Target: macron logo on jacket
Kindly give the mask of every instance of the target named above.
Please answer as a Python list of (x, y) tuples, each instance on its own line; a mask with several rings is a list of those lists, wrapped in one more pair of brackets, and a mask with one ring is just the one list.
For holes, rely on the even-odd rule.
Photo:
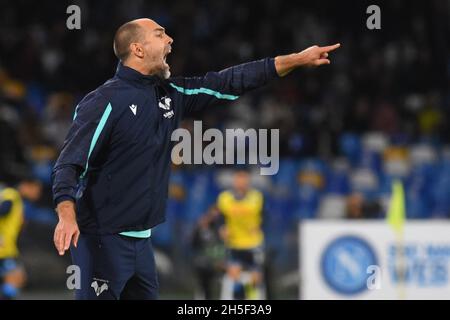
[(133, 104), (129, 106), (130, 110), (132, 111), (134, 115), (136, 115), (137, 109), (137, 105)]

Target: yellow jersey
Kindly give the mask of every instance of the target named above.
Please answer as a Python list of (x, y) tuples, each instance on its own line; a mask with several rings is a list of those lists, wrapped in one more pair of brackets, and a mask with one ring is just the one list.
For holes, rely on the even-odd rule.
[(0, 191), (0, 203), (4, 201), (11, 201), (12, 205), (10, 211), (6, 215), (0, 216), (0, 259), (11, 258), (16, 258), (19, 254), (17, 246), (17, 241), (23, 222), (23, 203), (20, 195), (18, 191), (12, 188), (6, 188)]
[(224, 216), (227, 233), (226, 245), (230, 248), (235, 249), (251, 249), (259, 246), (263, 243), (264, 239), (262, 228), (263, 194), (257, 190), (251, 189), (247, 193), (242, 199), (236, 199), (231, 191), (223, 191), (218, 197), (217, 204), (218, 208)]

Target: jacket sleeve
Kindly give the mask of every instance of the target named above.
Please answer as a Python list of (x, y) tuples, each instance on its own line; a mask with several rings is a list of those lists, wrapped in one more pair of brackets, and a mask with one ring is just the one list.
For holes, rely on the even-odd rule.
[(75, 109), (74, 119), (52, 173), (53, 190), (53, 199), (56, 205), (60, 202), (66, 200), (70, 200), (75, 201), (78, 184), (80, 179), (85, 177), (89, 168), (89, 164), (107, 140), (110, 120), (108, 122), (112, 109), (111, 104), (99, 92), (93, 92), (86, 96)]
[(204, 77), (191, 77), (171, 78), (168, 84), (183, 96), (182, 102), (183, 116), (188, 116), (191, 112), (200, 110), (205, 107), (215, 102), (223, 100), (236, 100), (241, 95), (248, 91), (262, 86), (266, 84), (271, 80), (278, 77), (275, 67), (274, 58), (266, 58), (260, 60), (242, 64), (228, 68), (218, 72), (208, 72)]

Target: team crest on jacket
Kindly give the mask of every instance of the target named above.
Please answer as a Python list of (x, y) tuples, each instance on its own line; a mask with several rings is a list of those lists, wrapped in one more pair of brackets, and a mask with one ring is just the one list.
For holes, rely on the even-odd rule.
[(158, 105), (159, 107), (160, 108), (166, 111), (163, 115), (165, 118), (170, 118), (174, 115), (174, 111), (171, 108), (171, 98), (165, 96), (161, 98)]

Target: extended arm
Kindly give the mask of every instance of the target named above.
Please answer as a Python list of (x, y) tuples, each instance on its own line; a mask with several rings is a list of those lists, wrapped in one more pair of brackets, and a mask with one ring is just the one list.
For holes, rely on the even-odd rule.
[(308, 48), (298, 53), (294, 53), (289, 55), (277, 56), (275, 59), (275, 67), (277, 72), (280, 77), (282, 77), (286, 75), (295, 69), (301, 67), (305, 67), (318, 66), (326, 64), (330, 64), (330, 60), (328, 58), (330, 52), (340, 47), (340, 44), (336, 44), (331, 46), (320, 47), (316, 45)]
[(193, 111), (199, 110), (210, 104), (222, 100), (236, 100), (241, 95), (251, 90), (261, 87), (269, 82), (270, 80), (285, 76), (293, 70), (300, 67), (317, 66), (330, 63), (328, 57), (328, 53), (338, 48), (341, 44), (334, 44), (336, 45), (323, 47), (313, 46), (297, 53), (258, 60), (231, 67), (218, 72), (208, 72), (204, 77), (195, 77), (173, 78), (169, 80), (169, 85), (179, 93), (183, 95), (183, 114), (187, 115)]

